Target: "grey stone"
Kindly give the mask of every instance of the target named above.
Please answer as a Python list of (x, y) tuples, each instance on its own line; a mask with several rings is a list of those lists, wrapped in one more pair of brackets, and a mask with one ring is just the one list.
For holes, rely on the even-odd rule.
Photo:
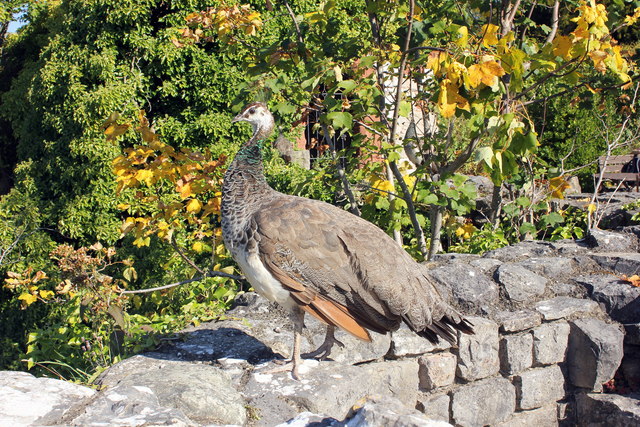
[(610, 426), (621, 427), (637, 427), (640, 423), (640, 395), (623, 396), (614, 394), (587, 394), (581, 393), (576, 396), (576, 401), (578, 425), (586, 427), (606, 427)]
[(569, 318), (576, 315), (596, 314), (599, 310), (598, 305), (594, 301), (583, 299), (561, 296), (538, 302), (535, 306), (536, 310), (542, 315), (544, 320), (549, 321), (565, 318)]
[(637, 238), (630, 234), (624, 234), (605, 230), (591, 229), (588, 236), (585, 240), (592, 248), (601, 252), (637, 252)]
[(346, 422), (346, 427), (360, 427), (383, 426), (406, 427), (452, 427), (448, 422), (429, 419), (422, 413), (412, 408), (407, 407), (399, 400), (386, 396), (384, 397), (376, 397), (370, 398), (360, 407), (352, 418)]
[(535, 257), (550, 256), (556, 254), (552, 244), (548, 242), (536, 241), (524, 241), (517, 244), (493, 250), (484, 254), (484, 257), (497, 259), (503, 262), (511, 262), (520, 261), (528, 258)]
[(203, 423), (244, 424), (247, 418), (243, 396), (235, 388), (228, 374), (219, 368), (208, 365), (191, 363), (183, 361), (163, 360), (143, 355), (138, 355), (119, 363), (115, 369), (106, 371), (100, 378), (100, 384), (108, 388), (117, 386), (118, 390), (132, 390), (138, 387), (149, 388), (162, 407), (179, 409), (191, 420)]
[(456, 363), (457, 359), (455, 355), (447, 352), (436, 353), (422, 356), (418, 359), (419, 371), (418, 370), (420, 388), (427, 391), (440, 387), (447, 386), (453, 383), (455, 379), (456, 367)]
[(444, 264), (452, 262), (466, 263), (470, 263), (471, 261), (480, 259), (482, 257), (476, 254), (456, 253), (445, 253), (441, 254), (437, 254), (433, 257), (432, 261), (440, 264)]
[(556, 417), (556, 405), (551, 404), (536, 409), (518, 412), (517, 412), (510, 418), (504, 422), (496, 425), (496, 427), (554, 427), (558, 426), (558, 421)]
[(452, 264), (436, 268), (430, 271), (431, 276), (440, 283), (450, 290), (455, 300), (463, 307), (471, 309), (493, 304), (498, 300), (498, 288), (494, 282), (486, 277), (481, 271), (467, 265), (460, 265)]
[(625, 344), (640, 345), (640, 323), (633, 323), (624, 325), (625, 329)]
[(567, 349), (570, 327), (567, 322), (561, 321), (541, 325), (533, 330), (533, 357), (535, 365), (548, 365), (564, 361)]
[(183, 426), (192, 426), (196, 423), (187, 417), (181, 409), (166, 407), (160, 403), (154, 392), (148, 387), (139, 385), (131, 386), (121, 386), (117, 385), (100, 392), (90, 405), (86, 407), (82, 413), (64, 424), (68, 425), (89, 426), (108, 426), (112, 425), (129, 426), (143, 425), (148, 426), (160, 425)]
[(577, 242), (573, 240), (559, 240), (561, 241), (549, 242), (549, 247), (559, 255), (564, 256), (578, 255), (587, 253), (591, 250), (586, 243), (581, 242)]
[(571, 275), (576, 267), (576, 263), (572, 258), (550, 257), (535, 257), (517, 263), (516, 265), (519, 265), (526, 269), (548, 278), (553, 279), (566, 276)]
[(621, 275), (623, 274), (629, 276), (640, 274), (640, 253), (596, 253), (590, 257), (595, 260), (601, 268)]
[(465, 380), (470, 381), (476, 380), (494, 375), (498, 373), (500, 367), (499, 356), (499, 337), (497, 324), (490, 320), (478, 317), (470, 317), (469, 320), (474, 326), (475, 335), (469, 335), (458, 333), (459, 346), (458, 351), (458, 363), (456, 372), (457, 376)]
[(623, 341), (624, 335), (617, 326), (605, 323), (596, 319), (581, 319), (570, 322), (571, 327), (567, 357), (567, 364), (571, 383), (577, 387), (598, 391), (602, 391), (602, 384), (610, 380), (620, 365), (623, 355)]
[(500, 370), (503, 374), (512, 375), (520, 372), (532, 366), (532, 351), (533, 339), (531, 333), (526, 333), (522, 335), (511, 335), (502, 337), (500, 344)]
[(504, 290), (507, 297), (511, 300), (517, 302), (526, 302), (544, 293), (546, 289), (547, 279), (537, 274), (532, 272), (517, 264), (504, 264), (497, 268), (495, 275), (497, 280), (501, 285)]
[(474, 260), (472, 260), (469, 264), (479, 270), (483, 273), (492, 277), (497, 267), (503, 263), (499, 260), (491, 258), (483, 258), (485, 257)]
[(452, 344), (441, 338), (435, 345), (425, 338), (418, 335), (409, 329), (407, 325), (403, 323), (398, 330), (391, 332), (391, 348), (389, 354), (394, 358), (419, 355), (431, 352), (437, 350), (444, 350), (450, 348)]
[(564, 396), (564, 377), (560, 368), (556, 364), (548, 367), (534, 369), (521, 373), (513, 378), (516, 390), (518, 409), (526, 410), (538, 408), (544, 405), (561, 400)]
[(451, 399), (448, 394), (435, 394), (437, 395), (419, 396), (418, 399), (417, 409), (424, 413), (430, 419), (449, 422), (450, 418), (449, 410)]
[(577, 295), (581, 293), (582, 288), (574, 284), (570, 283), (556, 283), (551, 285), (550, 290), (557, 296), (569, 296), (569, 297)]
[(0, 425), (6, 426), (27, 425), (35, 424), (40, 425), (54, 424), (71, 411), (83, 404), (95, 395), (96, 391), (90, 388), (51, 378), (37, 378), (27, 372), (0, 371)]
[(477, 381), (460, 387), (452, 392), (452, 402), (451, 406), (452, 420), (456, 425), (473, 427), (496, 424), (509, 418), (515, 410), (515, 388), (508, 379), (498, 377)]
[(274, 367), (269, 364), (261, 366), (250, 375), (243, 392), (250, 406), (257, 409), (260, 425), (274, 425), (289, 420), (302, 410), (339, 419), (343, 419), (357, 400), (369, 395), (377, 394), (390, 396), (413, 405), (417, 401), (418, 385), (418, 363), (414, 360), (389, 361), (368, 363), (355, 366), (342, 364), (332, 361), (305, 360), (300, 368), (301, 380), (294, 380), (289, 372), (268, 373)]
[(537, 312), (530, 310), (521, 310), (517, 311), (500, 311), (493, 317), (500, 326), (500, 332), (517, 332), (532, 328), (541, 324), (541, 315)]
[(591, 298), (602, 304), (611, 318), (622, 323), (636, 323), (640, 317), (640, 288), (632, 286), (628, 283), (621, 280), (612, 275), (594, 275), (592, 276), (582, 277), (576, 280), (588, 288)]

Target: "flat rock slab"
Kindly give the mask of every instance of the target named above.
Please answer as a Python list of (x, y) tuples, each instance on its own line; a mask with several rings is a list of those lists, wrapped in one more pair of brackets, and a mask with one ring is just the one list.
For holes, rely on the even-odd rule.
[(578, 394), (576, 397), (577, 415), (579, 425), (588, 427), (605, 426), (628, 427), (635, 427), (640, 425), (640, 395), (636, 395), (624, 396), (612, 394)]
[(529, 310), (521, 310), (517, 311), (502, 311), (497, 313), (494, 317), (494, 319), (500, 327), (500, 331), (509, 333), (523, 331), (537, 326), (541, 324), (541, 314), (535, 311)]
[(560, 277), (564, 277), (572, 275), (577, 266), (577, 264), (574, 259), (570, 258), (550, 257), (535, 257), (521, 261), (516, 264), (526, 269), (549, 279), (556, 279)]
[(502, 265), (496, 270), (495, 277), (504, 290), (507, 297), (512, 301), (521, 303), (530, 301), (530, 300), (543, 294), (546, 290), (547, 279), (527, 269), (520, 265), (511, 263)]
[(557, 413), (557, 408), (555, 404), (551, 404), (543, 407), (531, 410), (517, 412), (510, 418), (506, 421), (497, 425), (496, 427), (554, 427), (558, 426)]
[(566, 318), (571, 318), (578, 315), (586, 315), (598, 313), (599, 307), (597, 303), (590, 300), (562, 296), (538, 302), (535, 306), (537, 312), (540, 313), (545, 321), (551, 321)]
[(595, 250), (601, 252), (637, 252), (638, 246), (638, 239), (632, 234), (624, 234), (605, 230), (591, 229), (588, 237), (584, 240)]
[(540, 241), (524, 241), (517, 244), (493, 250), (484, 254), (484, 257), (497, 259), (503, 262), (515, 262), (534, 257), (539, 257), (552, 256), (556, 254), (556, 251), (552, 243)]
[(630, 276), (637, 274), (640, 274), (640, 254), (636, 253), (599, 253), (591, 255), (591, 258), (603, 269), (614, 272), (618, 274), (624, 274)]
[(568, 339), (570, 331), (570, 325), (565, 321), (561, 321), (543, 324), (533, 330), (533, 357), (534, 363), (538, 366), (549, 365), (562, 362), (565, 360), (568, 344)]
[(149, 389), (161, 407), (179, 410), (191, 420), (203, 424), (245, 424), (247, 417), (243, 397), (236, 389), (229, 375), (220, 368), (206, 364), (171, 360), (156, 359), (147, 355), (135, 356), (118, 364), (115, 369), (106, 371), (99, 380), (100, 384), (106, 386), (105, 393), (114, 393), (110, 388), (115, 388), (121, 390), (142, 387)]
[(588, 289), (591, 298), (603, 305), (607, 313), (615, 320), (622, 323), (636, 323), (640, 317), (640, 288), (635, 287), (628, 283), (623, 281), (612, 275), (593, 275), (579, 278), (576, 280)]
[(254, 371), (244, 389), (244, 393), (250, 407), (259, 408), (257, 425), (269, 426), (281, 423), (291, 418), (301, 411), (323, 414), (338, 419), (344, 419), (354, 403), (365, 396), (377, 394), (391, 396), (403, 402), (415, 402), (417, 398), (418, 382), (418, 363), (414, 360), (375, 362), (355, 366), (339, 364), (331, 361), (323, 362), (306, 360), (300, 368), (301, 380), (292, 380), (290, 372), (268, 373), (274, 366), (269, 364)]
[(70, 383), (65, 381), (47, 378), (37, 378), (27, 372), (0, 371), (0, 425), (9, 426), (29, 425), (33, 424), (42, 425), (54, 424), (76, 407), (81, 405), (95, 395), (96, 391), (90, 388)]
[(569, 346), (567, 356), (567, 364), (570, 380), (574, 386), (596, 391), (602, 391), (602, 384), (611, 379), (620, 365), (623, 355), (623, 344), (624, 334), (617, 326), (595, 319), (581, 319), (570, 322)]
[[(409, 327), (403, 323), (398, 330), (391, 333), (391, 347), (389, 353), (389, 355), (395, 358), (419, 355), (433, 351), (449, 349), (452, 345), (442, 338), (435, 344), (411, 331)], [(349, 351), (350, 347), (347, 347), (347, 351)], [(360, 342), (355, 338), (353, 339)]]
[(388, 397), (374, 397), (369, 399), (359, 408), (354, 416), (345, 423), (346, 427), (360, 427), (383, 426), (406, 427), (453, 427), (447, 422), (430, 419), (422, 413), (412, 408), (405, 406), (402, 402), (397, 399)]

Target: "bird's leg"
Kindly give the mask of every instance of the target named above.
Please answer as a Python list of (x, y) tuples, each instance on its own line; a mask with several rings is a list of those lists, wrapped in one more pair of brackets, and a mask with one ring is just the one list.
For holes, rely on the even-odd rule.
[(326, 360), (329, 356), (331, 352), (332, 348), (334, 344), (338, 344), (340, 347), (344, 347), (344, 344), (335, 338), (334, 334), (335, 330), (335, 325), (328, 325), (326, 331), (325, 339), (323, 343), (314, 351), (307, 353), (303, 354), (302, 357), (307, 358), (314, 358), (316, 357), (320, 360)]
[(300, 378), (298, 368), (301, 362), (301, 358), (300, 353), (302, 332), (304, 327), (304, 312), (296, 306), (293, 310), (291, 315), (294, 326), (294, 336), (292, 354), (292, 368), (291, 372), (294, 379), (299, 380)]
[(265, 374), (271, 374), (283, 372), (290, 370), (293, 378), (300, 381), (300, 378), (298, 368), (302, 361), (300, 355), (302, 331), (304, 327), (304, 311), (295, 306), (291, 313), (291, 317), (294, 327), (294, 333), (293, 346), (291, 360), (280, 366), (263, 372)]

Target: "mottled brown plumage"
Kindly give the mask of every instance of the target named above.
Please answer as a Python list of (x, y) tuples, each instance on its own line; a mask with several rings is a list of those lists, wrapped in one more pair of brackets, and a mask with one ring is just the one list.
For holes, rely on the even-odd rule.
[(359, 338), (370, 341), (369, 330), (381, 333), (396, 330), (403, 321), (415, 332), (433, 342), (437, 342), (439, 336), (455, 344), (455, 329), (472, 334), (472, 325), (444, 300), (430, 278), (426, 267), (418, 263), (384, 232), (374, 225), (341, 209), (323, 202), (282, 194), (270, 188), (264, 179), (260, 151), (261, 141), (267, 138), (273, 127), (273, 118), (263, 103), (254, 103), (247, 106), (233, 121), (248, 121), (254, 127), (254, 136), (242, 146), (225, 175), (222, 209), (223, 237), (234, 258), (258, 293), (292, 310), (295, 327), (293, 359), (293, 375), (297, 377), (303, 314), (309, 313), (329, 326), (326, 343), (315, 353), (327, 356), (333, 343), (333, 327), (339, 327)]

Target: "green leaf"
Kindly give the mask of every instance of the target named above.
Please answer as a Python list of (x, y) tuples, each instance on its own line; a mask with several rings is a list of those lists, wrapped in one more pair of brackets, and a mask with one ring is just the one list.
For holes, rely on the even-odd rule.
[(353, 80), (343, 80), (338, 84), (338, 88), (341, 90), (342, 94), (347, 94), (353, 90), (357, 87), (357, 82)]
[(553, 226), (564, 222), (564, 218), (559, 213), (555, 212), (550, 213), (542, 216), (541, 219), (541, 223), (546, 226)]
[(410, 102), (405, 101), (401, 101), (399, 107), (399, 114), (401, 117), (405, 117), (409, 116), (412, 107)]
[(492, 168), (494, 153), (492, 148), (488, 146), (484, 146), (477, 149), (475, 155), (475, 162), (484, 162), (488, 168)]
[(351, 129), (353, 118), (351, 114), (347, 112), (332, 112), (327, 114), (326, 118), (331, 122), (332, 126), (336, 129)]

